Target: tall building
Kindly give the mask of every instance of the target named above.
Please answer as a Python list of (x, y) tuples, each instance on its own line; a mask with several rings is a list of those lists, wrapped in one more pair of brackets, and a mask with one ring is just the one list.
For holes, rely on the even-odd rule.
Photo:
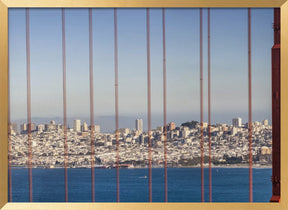
[(51, 121), (50, 124), (45, 124), (45, 130), (48, 131), (52, 131), (56, 129), (55, 121)]
[(143, 120), (141, 119), (136, 119), (135, 124), (136, 130), (142, 132), (143, 132)]
[(35, 131), (36, 129), (36, 124), (35, 123), (31, 123), (31, 131)]
[(130, 129), (128, 128), (121, 128), (120, 130), (119, 128), (119, 133), (124, 134), (129, 134), (130, 133)]
[(74, 120), (73, 126), (73, 130), (76, 132), (81, 132), (81, 120), (77, 119), (78, 120)]
[(100, 133), (100, 125), (95, 125), (95, 131), (96, 133)]
[(232, 125), (235, 127), (241, 127), (242, 125), (242, 119), (240, 118), (236, 118), (232, 119)]
[(168, 126), (168, 130), (170, 131), (175, 130), (176, 126), (177, 125), (173, 122), (170, 122)]
[(88, 130), (88, 126), (86, 122), (84, 122), (82, 126), (82, 132), (87, 132)]
[(207, 122), (203, 122), (203, 128), (207, 128), (208, 127), (208, 123)]
[[(29, 124), (25, 123), (20, 125), (20, 129), (21, 133), (29, 132), (28, 131), (28, 125)], [(31, 131), (35, 131), (36, 130), (36, 126), (35, 123), (31, 123)]]
[[(94, 125), (94, 132), (96, 133), (100, 133), (100, 125)], [(91, 126), (89, 126), (90, 131), (91, 130)]]
[(39, 124), (37, 127), (38, 134), (39, 133), (41, 133), (45, 130), (45, 126), (43, 124)]
[(100, 133), (100, 125), (94, 125), (95, 133)]
[(264, 126), (268, 126), (268, 119), (264, 119), (266, 120), (263, 120), (263, 124)]
[(17, 134), (18, 132), (18, 127), (17, 123), (11, 123), (11, 130), (15, 133)]
[(56, 127), (56, 131), (62, 130), (62, 125), (61, 124), (57, 124)]
[(21, 124), (20, 127), (20, 132), (23, 133), (27, 132), (28, 128), (27, 124), (25, 123), (23, 124)]

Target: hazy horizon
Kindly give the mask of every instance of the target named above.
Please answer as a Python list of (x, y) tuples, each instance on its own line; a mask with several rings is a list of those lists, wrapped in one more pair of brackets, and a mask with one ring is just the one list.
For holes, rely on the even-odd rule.
[[(139, 118), (143, 119), (143, 127), (144, 131), (147, 131), (147, 116), (144, 114), (137, 115), (125, 115), (127, 116), (119, 115), (119, 124), (120, 128), (127, 128), (131, 129), (131, 130), (135, 128), (135, 120)], [(115, 131), (115, 116), (111, 115), (95, 116), (94, 124), (100, 125), (101, 132), (108, 132), (110, 133)], [(179, 115), (174, 113), (174, 114), (170, 113), (167, 117), (167, 124), (170, 122), (175, 122), (176, 126), (180, 126), (182, 123), (190, 121), (195, 120), (199, 122), (199, 113), (191, 113), (185, 116), (183, 114)], [(228, 114), (222, 113), (219, 114), (213, 113), (213, 117), (212, 124), (222, 123), (225, 124), (232, 125), (232, 119), (238, 117), (242, 118), (242, 122), (244, 125), (247, 121), (248, 115), (244, 116), (245, 113), (242, 113), (239, 115), (232, 116)], [(56, 124), (63, 124), (63, 117), (59, 116), (48, 116), (46, 117), (32, 117), (32, 123), (41, 124), (48, 124), (51, 120), (55, 120)], [(80, 116), (74, 115), (76, 116), (71, 116), (67, 118), (68, 127), (73, 128), (73, 120), (80, 119), (82, 125), (84, 121), (90, 126), (90, 116)], [(159, 114), (152, 114), (152, 129), (153, 129), (159, 126), (163, 126), (163, 115)], [(258, 112), (254, 113), (254, 121), (258, 121), (262, 122), (264, 119), (268, 119), (269, 124), (271, 125), (271, 118), (263, 117), (263, 119), (261, 118), (265, 113)], [(24, 117), (23, 119), (16, 119), (11, 123), (16, 122), (19, 128), (20, 123), (27, 123), (27, 121)], [(204, 122), (208, 122), (205, 119)]]

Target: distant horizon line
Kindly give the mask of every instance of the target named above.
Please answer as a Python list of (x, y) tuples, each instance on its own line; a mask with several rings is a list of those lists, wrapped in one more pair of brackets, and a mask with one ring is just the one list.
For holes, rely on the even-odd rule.
[[(51, 120), (58, 119), (64, 119), (61, 117), (31, 117), (32, 121), (34, 119), (38, 119), (42, 120), (46, 119), (46, 120), (51, 122)], [(83, 120), (83, 118), (90, 118), (88, 117), (82, 117), (84, 116), (76, 118), (74, 117), (67, 117), (67, 119), (74, 120), (80, 120), (87, 123), (87, 120)], [(22, 118), (17, 118), (19, 119), (11, 120), (11, 123), (13, 123), (13, 121), (25, 121), (28, 119)], [(269, 119), (265, 118), (264, 119), (259, 121), (260, 120), (254, 120), (251, 122), (263, 122), (264, 120), (268, 120), (268, 122), (270, 122)], [(183, 123), (188, 122), (195, 121), (199, 123), (201, 122), (198, 120), (193, 119), (189, 121), (186, 120), (186, 122), (184, 119)], [(102, 116), (97, 116), (100, 117), (116, 117), (112, 115), (104, 115)], [(240, 118), (241, 120), (244, 118), (240, 117), (234, 117), (236, 118), (231, 118), (231, 120)], [(119, 116), (120, 118), (123, 117), (132, 118), (132, 116)], [(218, 124), (218, 123), (222, 124), (226, 124), (228, 123), (217, 122), (212, 124)], [(141, 119), (144, 120), (143, 117), (137, 117), (139, 118), (135, 118), (135, 120)], [(168, 124), (171, 122), (173, 122), (174, 121), (169, 121)], [(202, 122), (207, 123), (205, 120)], [(244, 122), (241, 124), (245, 124)], [(247, 121), (246, 123), (248, 123)], [(233, 124), (232, 122), (231, 124)]]
[[(219, 112), (212, 114), (212, 125), (217, 123), (230, 125), (234, 123), (232, 123), (232, 119), (238, 117), (242, 118), (242, 122), (248, 122), (248, 113), (235, 111), (234, 113), (228, 112)], [(146, 113), (138, 113), (132, 114), (127, 114), (119, 115), (119, 126), (122, 128), (128, 128), (132, 129), (135, 128), (135, 119), (140, 118), (144, 120), (143, 129), (146, 130), (148, 129), (147, 124), (147, 117)], [(198, 113), (171, 113), (171, 112), (167, 114), (167, 122), (175, 122), (177, 127), (186, 122), (196, 121), (200, 122), (200, 117)], [(111, 132), (115, 131), (115, 114), (110, 114), (100, 115), (94, 114), (94, 120), (95, 124), (99, 124), (101, 127), (101, 132)], [(57, 124), (63, 124), (63, 116), (50, 116), (46, 117), (36, 116), (31, 119), (37, 124), (48, 124), (51, 120), (55, 120)], [(268, 124), (271, 125), (272, 119), (271, 112), (257, 111), (252, 114), (252, 121), (256, 121), (263, 122), (264, 119), (268, 119)], [(152, 127), (163, 126), (163, 113), (158, 113), (156, 114), (152, 114)], [(90, 123), (90, 116), (88, 115), (80, 114), (67, 117), (68, 125), (73, 125), (73, 119), (79, 119)], [(27, 118), (26, 117), (15, 119), (11, 118), (11, 123), (17, 123), (19, 124), (27, 122)], [(204, 120), (205, 123), (209, 120)], [(203, 118), (206, 119), (206, 117)]]

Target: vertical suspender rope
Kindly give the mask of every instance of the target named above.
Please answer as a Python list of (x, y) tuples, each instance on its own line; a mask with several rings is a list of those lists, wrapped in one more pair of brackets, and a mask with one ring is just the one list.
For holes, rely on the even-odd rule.
[(209, 202), (212, 202), (212, 178), (211, 161), (211, 67), (210, 63), (211, 59), (210, 43), (210, 8), (208, 8), (208, 129), (209, 147)]
[[(9, 202), (12, 202), (12, 179), (11, 162), (11, 134), (12, 130), (11, 119), (11, 109), (10, 104), (11, 106), (10, 95), (10, 67), (9, 56), (8, 58), (8, 176), (9, 194)], [(8, 57), (9, 55), (9, 47), (8, 49)]]
[(92, 22), (92, 10), (93, 9), (89, 8), (89, 66), (90, 76), (89, 74), (90, 82), (90, 130), (91, 128), (90, 132), (91, 157), (91, 198), (92, 202), (95, 202), (95, 179), (94, 160), (94, 101), (93, 82), (93, 41)]
[(203, 120), (203, 21), (202, 8), (200, 8), (200, 121), (201, 139), (200, 143), (201, 151), (201, 201), (204, 202), (204, 139)]
[(114, 56), (115, 62), (114, 60), (115, 68), (115, 114), (116, 134), (116, 192), (117, 202), (120, 202), (120, 193), (119, 174), (119, 119), (118, 100), (118, 46), (117, 27), (117, 10), (118, 9), (114, 8)]
[(248, 8), (248, 95), (249, 99), (248, 99), (249, 119), (248, 127), (249, 133), (249, 202), (253, 202), (253, 189), (252, 170), (252, 91), (251, 72), (251, 10), (252, 9)]
[(31, 202), (33, 201), (32, 182), (32, 144), (31, 125), (31, 90), (30, 71), (30, 37), (29, 18), (29, 10), (30, 9), (26, 8), (26, 55), (27, 75), (27, 110), (28, 130), (28, 167), (29, 187), (29, 202)]
[(66, 9), (62, 8), (62, 52), (63, 72), (63, 114), (64, 128), (63, 126), (64, 134), (64, 167), (65, 195), (65, 201), (68, 202), (68, 175), (67, 171), (68, 159), (68, 155), (67, 136), (67, 111), (66, 92), (66, 47), (65, 28), (65, 10)]
[(150, 63), (150, 12), (148, 7), (146, 10), (146, 15), (147, 39), (147, 91), (148, 111), (148, 151), (149, 171), (149, 202), (152, 202), (152, 159), (151, 148), (152, 144), (151, 139), (151, 82)]
[(162, 8), (162, 25), (163, 33), (162, 31), (163, 37), (163, 103), (164, 129), (164, 171), (165, 175), (164, 173), (165, 197), (165, 202), (168, 202), (168, 189), (167, 165), (167, 118), (166, 99), (166, 46), (165, 27), (165, 10), (166, 9)]

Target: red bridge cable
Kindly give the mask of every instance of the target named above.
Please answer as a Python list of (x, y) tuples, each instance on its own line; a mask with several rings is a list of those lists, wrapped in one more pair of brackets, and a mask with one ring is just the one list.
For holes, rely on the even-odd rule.
[(210, 43), (210, 8), (208, 8), (208, 47), (208, 129), (209, 147), (209, 202), (212, 202), (212, 178), (211, 161), (211, 122), (211, 67), (210, 63), (211, 59)]
[(32, 182), (32, 144), (31, 125), (31, 90), (30, 71), (30, 37), (29, 18), (29, 10), (30, 9), (26, 8), (26, 56), (27, 84), (27, 110), (28, 130), (28, 167), (29, 187), (29, 202), (31, 202), (33, 201)]
[(66, 47), (65, 28), (65, 10), (66, 9), (62, 8), (62, 45), (63, 73), (63, 109), (64, 133), (64, 169), (65, 189), (65, 201), (68, 202), (68, 175), (67, 171), (68, 159), (68, 155), (67, 136), (67, 111), (66, 92)]
[(116, 190), (117, 202), (120, 202), (120, 194), (119, 173), (119, 119), (118, 100), (118, 46), (117, 27), (117, 10), (118, 9), (114, 8), (114, 52), (115, 76), (115, 113), (116, 135), (116, 187), (117, 189)]
[(166, 46), (165, 27), (165, 10), (166, 9), (162, 8), (162, 19), (163, 33), (162, 31), (163, 37), (163, 104), (164, 128), (164, 171), (165, 175), (164, 176), (165, 194), (165, 202), (168, 202), (168, 187), (167, 180), (168, 182), (167, 171), (167, 118), (166, 99)]
[(151, 146), (152, 142), (151, 141), (151, 82), (150, 63), (150, 12), (148, 7), (146, 10), (146, 14), (147, 38), (147, 91), (148, 111), (148, 150), (149, 170), (149, 202), (152, 202), (152, 161)]
[(248, 86), (249, 86), (248, 90), (248, 94), (249, 100), (248, 98), (249, 116), (249, 159), (249, 202), (253, 202), (253, 189), (252, 170), (252, 91), (251, 72), (251, 10), (252, 9), (248, 8)]
[[(12, 202), (12, 179), (11, 162), (11, 134), (12, 130), (11, 119), (10, 98), (10, 67), (10, 63), (8, 58), (8, 173), (9, 183), (8, 181), (9, 187), (9, 202)], [(9, 51), (9, 47), (8, 50)], [(9, 52), (8, 53), (9, 56)]]
[(204, 153), (204, 147), (203, 149), (204, 143), (204, 139), (203, 120), (203, 21), (202, 8), (200, 8), (200, 118), (201, 140), (200, 144), (201, 150), (201, 201), (204, 202)]
[(94, 115), (94, 102), (93, 83), (93, 41), (92, 22), (92, 10), (93, 9), (89, 8), (89, 66), (90, 76), (89, 74), (90, 82), (90, 126), (91, 131), (90, 135), (91, 145), (91, 198), (92, 202), (95, 202), (95, 180), (94, 161)]

